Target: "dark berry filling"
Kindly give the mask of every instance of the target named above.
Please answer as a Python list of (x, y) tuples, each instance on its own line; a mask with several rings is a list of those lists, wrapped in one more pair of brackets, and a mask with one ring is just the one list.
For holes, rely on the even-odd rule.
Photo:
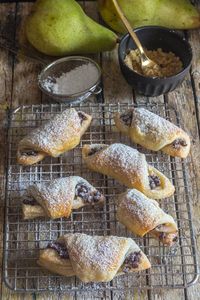
[(78, 115), (80, 119), (82, 125), (83, 121), (87, 120), (87, 118), (82, 112), (78, 112)]
[(64, 259), (68, 259), (69, 257), (69, 256), (66, 246), (65, 247), (64, 243), (59, 242), (55, 241), (57, 242), (50, 242), (47, 246), (47, 248), (54, 249), (58, 253), (60, 257)]
[(31, 198), (27, 198), (23, 199), (23, 204), (27, 205), (31, 205), (32, 206), (37, 205), (37, 201), (35, 199)]
[(24, 149), (25, 150), (21, 151), (21, 155), (24, 156), (37, 156), (38, 154), (38, 152), (34, 150)]
[(150, 187), (152, 190), (161, 185), (161, 182), (159, 177), (155, 175), (151, 175), (147, 177), (149, 177), (149, 183)]
[(158, 235), (157, 235), (160, 241), (165, 244), (169, 245), (173, 242), (176, 242), (178, 239), (177, 232), (172, 233), (166, 232), (161, 231), (165, 229), (162, 228), (167, 224), (162, 224), (160, 225), (159, 225), (155, 227), (155, 231), (159, 232), (158, 233)]
[(176, 139), (172, 144), (174, 149), (180, 149), (181, 146), (186, 147), (187, 145), (186, 141), (182, 139)]
[(141, 251), (136, 252), (130, 253), (130, 255), (125, 259), (124, 263), (123, 272), (127, 273), (128, 272), (133, 268), (134, 269), (138, 268), (141, 258), (142, 254), (141, 255)]
[(88, 187), (85, 185), (81, 183), (79, 183), (78, 185), (77, 183), (75, 194), (76, 196), (80, 197), (84, 200), (86, 200), (88, 197)]
[(128, 111), (130, 112), (121, 115), (120, 117), (122, 121), (123, 121), (126, 126), (131, 126), (133, 114), (132, 115), (132, 111)]
[(175, 236), (172, 241), (175, 242), (179, 241), (178, 240), (178, 236)]
[(159, 239), (162, 240), (166, 237), (166, 234), (163, 232), (162, 231), (159, 235)]
[(102, 196), (100, 192), (99, 191), (95, 191), (97, 192), (94, 192), (92, 198), (93, 198), (93, 202), (99, 202), (101, 200)]
[(98, 148), (92, 148), (88, 154), (88, 156), (91, 156), (96, 153), (101, 149)]
[(81, 198), (87, 203), (95, 203), (100, 201), (102, 196), (100, 192), (98, 191), (94, 191), (92, 192), (90, 188), (89, 188), (83, 183), (79, 183), (78, 185), (77, 183), (75, 194), (76, 196)]
[(172, 235), (171, 237), (170, 234), (163, 232), (162, 231), (159, 235), (159, 240), (165, 244), (171, 244), (171, 242), (176, 242), (178, 241), (178, 237), (176, 233), (174, 233), (174, 237), (172, 239)]

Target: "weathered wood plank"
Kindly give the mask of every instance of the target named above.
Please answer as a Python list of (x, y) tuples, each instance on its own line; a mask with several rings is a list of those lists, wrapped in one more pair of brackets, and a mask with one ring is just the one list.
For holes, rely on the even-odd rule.
[[(12, 90), (12, 73), (13, 57), (6, 51), (0, 48), (0, 100), (0, 142), (2, 146), (0, 150), (0, 198), (0, 258), (0, 265), (1, 269), (0, 276), (1, 283), (0, 288), (0, 296), (2, 299), (2, 291), (3, 287), (2, 278), (2, 266), (3, 260), (2, 256), (3, 244), (3, 234), (4, 212), (4, 196), (5, 164), (4, 166), (5, 158), (5, 131), (4, 124), (5, 126), (6, 108), (10, 106), (11, 102)], [(0, 9), (0, 32), (2, 35), (6, 35), (12, 39), (14, 39), (15, 31), (15, 17), (14, 19), (16, 6), (15, 4), (1, 4)]]
[[(32, 103), (40, 103), (41, 98), (39, 89), (37, 87), (37, 81), (38, 65), (31, 61), (26, 57), (20, 56), (15, 59), (13, 65), (13, 84), (9, 86), (9, 81), (7, 78), (6, 83), (9, 87), (9, 91), (12, 97), (8, 98), (11, 104), (13, 108), (23, 104)], [(15, 14), (14, 10), (10, 14), (10, 18), (12, 18), (16, 21), (17, 27), (14, 25), (12, 29), (14, 33), (16, 27), (16, 36), (15, 38), (17, 43), (24, 40), (24, 21), (32, 5), (31, 3), (25, 3), (23, 4), (18, 4), (16, 12), (17, 13), (16, 20), (15, 19)], [(32, 299), (34, 295), (30, 294), (15, 294), (8, 289), (4, 284), (2, 290), (2, 299)], [(5, 18), (9, 15), (9, 11), (4, 10)], [(10, 38), (14, 41), (14, 36)], [(11, 4), (14, 5), (14, 9), (16, 4)], [(2, 9), (1, 5), (0, 9)]]
[[(195, 30), (191, 31), (188, 32), (188, 39), (192, 46), (193, 52), (193, 61), (191, 70), (192, 82), (193, 84), (196, 108), (196, 112), (198, 120), (198, 126), (200, 123), (200, 50), (199, 52), (200, 46), (200, 37), (199, 39), (200, 33), (200, 28), (199, 30)], [(199, 3), (199, 7), (200, 9), (200, 5)]]
[[(191, 71), (191, 77), (193, 85), (193, 90), (195, 99), (195, 103), (191, 103), (191, 99), (188, 99), (188, 106), (192, 106), (193, 114), (193, 119), (197, 119), (198, 125), (193, 120), (194, 127), (192, 131), (195, 133), (193, 137), (194, 143), (192, 151), (193, 160), (194, 168), (194, 175), (197, 186), (198, 191), (196, 191), (194, 195), (195, 197), (192, 205), (193, 219), (195, 235), (197, 246), (198, 260), (200, 263), (200, 224), (199, 220), (200, 210), (199, 196), (200, 186), (200, 166), (199, 162), (200, 156), (199, 152), (200, 146), (199, 138), (200, 128), (200, 49), (200, 30), (193, 30), (188, 32), (188, 39), (192, 46), (193, 52), (193, 61)], [(187, 294), (188, 299), (194, 300), (199, 297), (200, 285), (199, 281), (198, 283), (186, 291), (186, 296)], [(184, 121), (184, 125), (187, 119), (189, 123), (189, 118), (186, 114)], [(198, 6), (200, 10), (200, 4), (198, 1)]]
[[(41, 93), (37, 85), (37, 79), (38, 73), (41, 69), (41, 65), (36, 62), (34, 62), (27, 57), (19, 55), (16, 60), (14, 67), (14, 76), (13, 91), (12, 104), (14, 108), (20, 105), (27, 104), (32, 104), (41, 103)], [(24, 22), (32, 7), (32, 3), (19, 3), (17, 11), (17, 22), (16, 41), (22, 45), (27, 43), (24, 30), (25, 30)]]
[[(200, 71), (199, 60), (199, 33), (196, 31), (191, 31), (189, 35), (194, 48), (195, 58), (192, 71), (192, 75), (196, 92), (196, 108), (194, 103), (192, 93), (190, 87), (190, 78), (173, 96), (169, 95), (168, 100), (175, 108), (179, 110), (181, 117), (181, 121), (186, 129), (191, 133), (194, 143), (191, 156), (192, 162), (189, 170), (193, 181), (195, 176), (200, 184), (200, 171), (198, 166), (199, 158), (199, 142), (198, 138), (197, 125), (195, 121), (200, 110), (199, 97), (200, 92), (199, 77)], [(39, 103), (41, 98), (39, 90), (35, 88), (36, 84), (36, 74), (40, 67), (31, 63), (26, 59), (21, 59), (16, 63), (14, 75), (15, 81), (13, 88), (13, 107), (22, 104)], [(132, 90), (123, 79), (118, 67), (117, 52), (104, 53), (102, 62), (105, 94), (105, 101), (109, 103), (111, 102), (130, 101), (133, 97)], [(0, 60), (2, 68), (0, 70), (1, 74), (0, 89), (0, 95), (2, 95), (0, 102), (4, 97), (5, 103), (1, 101), (1, 109), (10, 104), (11, 94), (12, 74), (10, 67), (5, 71), (5, 66), (8, 62), (8, 54), (1, 50)], [(177, 291), (172, 290), (168, 291), (153, 292), (150, 296), (154, 299), (184, 299), (184, 295), (183, 291)], [(200, 248), (199, 216), (200, 212), (200, 208), (198, 204), (196, 192), (193, 204), (193, 210), (194, 220), (198, 249)], [(35, 296), (38, 299), (74, 299), (64, 295), (57, 295), (48, 293)], [(4, 299), (32, 299), (32, 294), (28, 295), (22, 294), (18, 295), (11, 293), (3, 293)], [(197, 299), (199, 294), (199, 284), (194, 288), (188, 290), (189, 299)], [(136, 294), (134, 298), (129, 294), (120, 296), (118, 293), (114, 293), (115, 299), (138, 299)], [(23, 4), (19, 9), (19, 15), (26, 14), (29, 10), (29, 5)], [(1, 4), (0, 11), (1, 20), (6, 17), (7, 10), (4, 11)], [(147, 299), (147, 292), (138, 296), (139, 299)], [(137, 98), (137, 101), (147, 101), (147, 99)], [(86, 295), (85, 299), (90, 299), (90, 295)], [(78, 299), (83, 299), (82, 296), (77, 295)], [(28, 88), (33, 92), (27, 93)], [(91, 5), (91, 12), (93, 15), (93, 9)], [(3, 83), (2, 78), (7, 78)], [(185, 98), (181, 97), (185, 92)], [(10, 5), (14, 7), (14, 3)], [(193, 100), (188, 101), (189, 98)]]
[(124, 78), (120, 70), (120, 68), (118, 62), (118, 56), (117, 49), (114, 50), (110, 52), (106, 52), (102, 54), (102, 69), (104, 93), (104, 97), (105, 103), (114, 103), (121, 102), (123, 103), (133, 101), (133, 93), (131, 88), (127, 83)]
[[(199, 219), (200, 211), (200, 205), (198, 199), (197, 186), (199, 186), (200, 180), (200, 167), (199, 163), (200, 157), (200, 151), (199, 153), (200, 146), (197, 123), (195, 104), (194, 100), (192, 86), (188, 77), (181, 86), (181, 87), (172, 93), (168, 94), (168, 102), (179, 112), (180, 118), (181, 123), (183, 127), (190, 135), (192, 140), (192, 144), (190, 157), (191, 161), (188, 166), (190, 175), (189, 177), (192, 183), (193, 187), (193, 197), (191, 200), (193, 219), (192, 217), (194, 227), (196, 240), (198, 249), (198, 256), (199, 258), (200, 244), (199, 233), (200, 223)], [(192, 289), (188, 289), (186, 293), (190, 295), (188, 299), (197, 299), (199, 294), (200, 293), (196, 291), (200, 288), (195, 289), (193, 288), (193, 292), (191, 292)]]

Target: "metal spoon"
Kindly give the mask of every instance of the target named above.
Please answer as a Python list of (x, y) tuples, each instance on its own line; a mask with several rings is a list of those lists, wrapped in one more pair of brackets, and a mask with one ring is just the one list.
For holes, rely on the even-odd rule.
[(112, 0), (116, 10), (121, 20), (125, 26), (136, 45), (139, 51), (141, 63), (141, 67), (142, 69), (144, 74), (148, 76), (149, 73), (153, 74), (152, 73), (152, 69), (153, 69), (155, 76), (159, 76), (161, 73), (159, 65), (150, 59), (149, 59), (144, 50), (137, 36), (134, 32), (129, 22), (125, 16), (118, 3), (117, 0)]

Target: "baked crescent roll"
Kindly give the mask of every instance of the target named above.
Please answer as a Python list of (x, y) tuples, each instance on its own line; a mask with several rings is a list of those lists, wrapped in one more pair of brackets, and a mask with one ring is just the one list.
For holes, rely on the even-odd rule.
[(190, 139), (187, 133), (180, 128), (163, 118), (143, 108), (136, 108), (128, 111), (122, 114), (118, 113), (114, 116), (115, 124), (119, 131), (128, 135), (132, 140), (134, 142), (148, 149), (155, 151), (161, 150), (166, 153), (172, 156), (177, 156), (183, 158), (187, 157), (189, 153), (190, 149)]
[(171, 246), (175, 242), (177, 241), (178, 229), (173, 217), (163, 211), (155, 200), (148, 198), (143, 194), (137, 190), (131, 189), (123, 193), (118, 196), (119, 203), (117, 210), (117, 219), (129, 229), (133, 233), (142, 237), (147, 233), (154, 236), (161, 242), (165, 245)]
[(136, 243), (131, 238), (127, 238), (114, 236), (91, 236), (81, 233), (77, 233), (73, 234), (67, 234), (59, 238), (57, 241), (49, 243), (46, 249), (41, 250), (38, 262), (38, 264), (53, 272), (67, 276), (71, 276), (75, 275), (84, 282), (107, 282), (112, 280), (115, 276), (147, 269), (151, 267), (149, 260)]
[(28, 188), (27, 193), (28, 196), (23, 199), (22, 206), (23, 219), (32, 219), (38, 217), (48, 217), (52, 219), (64, 217), (69, 217), (73, 209), (77, 209), (85, 206), (92, 205), (103, 204), (105, 199), (103, 195), (92, 186), (89, 182), (82, 178), (78, 176), (71, 176), (69, 177), (56, 179), (46, 183), (38, 183), (33, 185)]
[(74, 108), (70, 108), (57, 115), (42, 126), (34, 130), (20, 141), (18, 146), (17, 157), (18, 163), (25, 165), (31, 165), (40, 161), (47, 156), (57, 157), (61, 154), (74, 148), (79, 144), (82, 136), (90, 125), (92, 118), (91, 116), (81, 111), (77, 112)]
[(83, 158), (87, 166), (92, 170), (112, 177), (116, 179), (121, 183), (130, 188), (135, 188), (139, 190), (148, 196), (152, 198), (157, 199), (163, 198), (171, 196), (174, 192), (174, 187), (167, 177), (155, 168), (149, 165), (146, 160), (145, 155), (130, 147), (119, 143), (115, 143), (117, 144), (107, 145), (96, 144), (92, 145), (84, 145), (82, 152), (83, 154)]

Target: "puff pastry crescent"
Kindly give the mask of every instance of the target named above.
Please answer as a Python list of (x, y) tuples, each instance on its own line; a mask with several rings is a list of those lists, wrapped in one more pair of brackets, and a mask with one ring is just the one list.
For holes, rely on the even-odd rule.
[(145, 155), (130, 147), (119, 143), (115, 143), (117, 144), (107, 145), (96, 144), (92, 145), (84, 145), (82, 152), (83, 154), (83, 158), (87, 166), (92, 170), (112, 177), (116, 179), (121, 183), (125, 185), (130, 188), (135, 188), (139, 190), (148, 196), (152, 198), (157, 199), (163, 198), (171, 196), (174, 192), (174, 187), (167, 177), (155, 168), (149, 165), (146, 160)]
[(53, 219), (64, 217), (69, 217), (73, 209), (77, 209), (83, 207), (87, 205), (94, 205), (103, 203), (105, 199), (103, 195), (92, 186), (89, 182), (82, 178), (78, 176), (71, 176), (69, 177), (56, 179), (46, 183), (38, 183), (33, 185), (28, 188), (27, 193), (29, 196), (24, 199), (22, 203), (22, 210), (24, 219), (32, 219), (38, 217), (49, 217)]
[(40, 161), (45, 157), (48, 156), (56, 157), (63, 153), (76, 147), (80, 143), (80, 139), (87, 129), (91, 122), (92, 118), (91, 116), (81, 111), (77, 112), (74, 108), (70, 108), (57, 115), (42, 126), (34, 130), (20, 141), (18, 146), (17, 157), (18, 163), (25, 165), (31, 165)]
[(134, 142), (148, 149), (155, 151), (161, 150), (166, 153), (172, 156), (177, 156), (183, 158), (187, 157), (189, 153), (190, 149), (190, 139), (187, 133), (180, 128), (163, 118), (143, 108), (136, 108), (121, 114), (117, 113), (114, 117), (115, 122), (116, 126), (120, 132), (127, 134), (132, 140)]
[(151, 267), (149, 260), (136, 243), (132, 239), (128, 238), (113, 236), (91, 236), (79, 233), (67, 234), (61, 237), (55, 242), (49, 244), (46, 249), (41, 250), (38, 262), (39, 265), (44, 267), (51, 271), (62, 275), (69, 276), (75, 275), (84, 282), (107, 282), (112, 280), (116, 276), (131, 272), (135, 272), (147, 269)]
[(165, 245), (171, 246), (177, 239), (178, 229), (173, 217), (163, 211), (155, 200), (148, 198), (140, 192), (134, 189), (130, 189), (123, 193), (118, 196), (119, 203), (117, 210), (117, 219), (129, 229), (133, 233), (142, 237), (147, 233), (148, 233), (154, 236), (158, 239)]

